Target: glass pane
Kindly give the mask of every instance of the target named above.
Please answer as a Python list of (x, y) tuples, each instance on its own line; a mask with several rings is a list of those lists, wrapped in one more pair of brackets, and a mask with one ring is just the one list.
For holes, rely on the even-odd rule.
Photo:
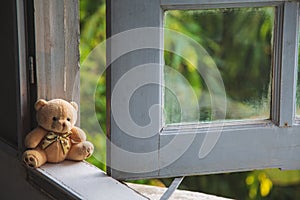
[[(179, 38), (171, 37), (169, 30), (165, 30), (164, 40), (164, 45), (165, 49), (164, 54), (165, 63), (164, 72), (165, 88), (164, 97), (164, 111), (166, 124), (185, 122), (212, 121), (219, 120), (266, 119), (270, 118), (271, 87), (271, 65), (273, 40), (273, 34), (275, 11), (275, 7), (265, 7), (261, 8), (238, 8), (222, 9), (200, 10), (171, 10), (165, 12), (165, 16), (164, 27), (185, 34), (191, 39), (197, 42), (201, 47), (201, 52), (192, 45), (188, 46)], [(207, 81), (212, 77), (206, 77), (214, 69), (214, 65), (217, 70), (225, 87), (224, 103), (213, 106), (212, 101), (211, 88), (215, 88), (214, 83)], [(218, 118), (219, 115), (224, 117)]]

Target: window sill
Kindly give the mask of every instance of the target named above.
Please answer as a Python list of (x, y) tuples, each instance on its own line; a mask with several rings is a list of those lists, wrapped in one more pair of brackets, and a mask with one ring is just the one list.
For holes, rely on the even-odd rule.
[(28, 169), (28, 177), (29, 181), (39, 189), (41, 189), (49, 195), (57, 199), (86, 199), (90, 200), (97, 199), (133, 199), (131, 200), (140, 199), (147, 199), (130, 188), (116, 180), (108, 176), (102, 171), (94, 166), (86, 162), (79, 162), (65, 161), (58, 164), (46, 164), (36, 170), (32, 169)]
[[(200, 193), (198, 192), (194, 192), (182, 190), (176, 190), (169, 199), (170, 200), (177, 200), (181, 199), (188, 200), (229, 200), (231, 199), (221, 197), (217, 197), (217, 196)], [(159, 200), (160, 198), (167, 189), (167, 188), (158, 187), (154, 186), (142, 185), (138, 184), (126, 183), (128, 186), (141, 194), (142, 194), (152, 200)]]
[[(50, 164), (48, 163), (37, 169), (28, 169), (28, 181), (32, 184), (36, 186), (36, 188), (42, 191), (54, 199), (85, 199), (90, 200), (99, 199), (128, 199), (132, 200), (139, 199), (149, 199), (154, 200), (160, 198), (167, 188), (158, 187), (128, 183), (124, 184), (108, 176), (102, 171), (96, 167), (86, 162), (79, 162), (65, 161), (58, 164)], [(228, 200), (228, 199), (200, 193), (180, 190), (176, 190), (170, 199), (205, 200)]]

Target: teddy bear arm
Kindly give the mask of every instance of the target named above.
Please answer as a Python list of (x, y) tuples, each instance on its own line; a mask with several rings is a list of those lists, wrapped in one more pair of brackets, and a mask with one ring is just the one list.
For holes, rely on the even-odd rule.
[(27, 135), (25, 139), (25, 146), (28, 148), (36, 148), (41, 141), (47, 133), (47, 131), (43, 130), (43, 129), (39, 127), (33, 130), (28, 134)]
[(79, 143), (77, 142), (82, 142), (86, 141), (86, 136), (85, 132), (81, 129), (77, 127), (73, 127), (71, 131), (72, 133), (72, 135), (70, 137), (74, 142)]

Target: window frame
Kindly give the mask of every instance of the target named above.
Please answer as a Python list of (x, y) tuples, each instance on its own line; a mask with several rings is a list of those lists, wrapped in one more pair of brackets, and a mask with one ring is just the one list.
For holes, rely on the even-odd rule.
[[(300, 126), (295, 117), (296, 91), (298, 59), (299, 9), (299, 1), (265, 0), (219, 0), (215, 1), (203, 0), (155, 0), (151, 1), (143, 0), (117, 0), (111, 1), (107, 0), (107, 38), (114, 38), (108, 43), (107, 58), (109, 65), (107, 76), (107, 111), (108, 129), (107, 156), (108, 174), (117, 179), (132, 179), (182, 176), (241, 171), (269, 168), (294, 169), (300, 169), (300, 160), (297, 156), (300, 152), (300, 138), (298, 134)], [(134, 28), (151, 27), (163, 28), (163, 11), (171, 9), (204, 9), (234, 7), (250, 7), (275, 6), (277, 11), (275, 19), (273, 69), (271, 111), (270, 120), (261, 120), (229, 123), (225, 123), (221, 133), (217, 134), (211, 129), (199, 124), (168, 125), (164, 126), (162, 120), (162, 110), (157, 110), (154, 114), (157, 126), (158, 132), (150, 138), (138, 138), (130, 137), (119, 128), (112, 110), (117, 104), (124, 105), (121, 99), (127, 95), (122, 93), (119, 100), (112, 100), (113, 91), (121, 77), (138, 65), (142, 65), (150, 62), (162, 66), (163, 64), (162, 53), (159, 49), (152, 52), (153, 58), (149, 58), (149, 52), (139, 48), (136, 55), (113, 55), (119, 41), (115, 37)], [(147, 98), (154, 100), (146, 103), (163, 105), (162, 94), (162, 88), (153, 86), (150, 94), (146, 90), (140, 98), (136, 100), (134, 105), (127, 105), (145, 111), (150, 106), (144, 103)], [(214, 138), (219, 137), (211, 152), (203, 158), (198, 159), (199, 148), (207, 141)], [(162, 84), (162, 67), (152, 67), (145, 75), (139, 74), (144, 78), (152, 76)], [(163, 50), (163, 42), (162, 33), (158, 31), (152, 39)], [(149, 116), (142, 117), (135, 110), (130, 113), (133, 118), (137, 118), (145, 124), (149, 121)], [(123, 154), (118, 148), (133, 152), (136, 156)], [(176, 145), (169, 149), (163, 148), (172, 142)], [(171, 162), (169, 157), (174, 155), (175, 159)], [(188, 147), (183, 144), (192, 140)], [(128, 52), (133, 51), (133, 47), (128, 47)], [(120, 62), (114, 58), (121, 56)], [(151, 157), (144, 153), (151, 152)], [(154, 169), (146, 171), (145, 169)]]
[[(99, 195), (103, 199), (119, 199), (125, 196), (131, 199), (146, 199), (142, 195), (127, 186), (108, 176), (102, 171), (93, 165), (84, 161), (80, 162), (66, 161), (55, 164), (56, 165), (47, 163), (36, 169), (29, 168), (22, 164), (22, 154), (25, 150), (24, 143), (24, 138), (36, 124), (34, 123), (35, 115), (34, 104), (38, 98), (43, 98), (49, 100), (55, 98), (62, 98), (79, 102), (79, 83), (80, 79), (79, 74), (79, 0), (58, 1), (16, 0), (17, 18), (18, 25), (15, 30), (18, 37), (15, 41), (19, 43), (16, 49), (19, 63), (16, 67), (19, 71), (15, 72), (16, 79), (12, 80), (16, 82), (20, 88), (16, 90), (17, 110), (17, 116), (16, 120), (19, 125), (20, 133), (8, 132), (11, 134), (17, 134), (18, 138), (18, 146), (10, 147), (8, 143), (0, 140), (0, 148), (9, 153), (14, 161), (18, 166), (12, 169), (14, 174), (24, 182), (16, 185), (18, 191), (21, 185), (26, 183), (26, 186), (35, 188), (37, 193), (46, 194), (42, 197), (52, 199), (99, 199)], [(27, 196), (37, 196), (29, 190)], [(7, 195), (4, 191), (4, 196), (15, 196), (13, 195)], [(106, 189), (99, 189), (99, 185)], [(84, 181), (77, 181), (83, 178), (84, 176)], [(15, 160), (17, 156), (20, 160)], [(7, 169), (4, 163), (4, 169)]]

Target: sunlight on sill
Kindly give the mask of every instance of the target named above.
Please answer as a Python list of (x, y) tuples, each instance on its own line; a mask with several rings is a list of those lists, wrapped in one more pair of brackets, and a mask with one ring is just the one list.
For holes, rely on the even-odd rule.
[[(229, 200), (231, 199), (220, 197), (219, 197), (212, 195), (205, 194), (197, 192), (193, 192), (184, 190), (181, 190), (177, 189), (169, 199), (170, 200), (218, 200)], [(159, 200), (160, 198), (167, 189), (167, 188), (160, 187), (154, 186), (142, 185), (138, 184), (126, 183), (129, 187), (140, 193), (148, 198), (152, 200)]]
[(118, 181), (108, 176), (102, 171), (96, 167), (86, 162), (79, 162), (65, 161), (58, 164), (51, 164), (47, 163), (37, 170), (54, 182), (65, 190), (69, 190), (68, 192), (72, 194), (80, 199), (86, 199), (90, 200), (97, 199), (124, 199), (124, 198), (133, 200), (138, 199), (147, 199), (125, 185)]
[[(42, 182), (46, 180), (50, 182), (52, 186), (56, 186), (59, 190), (63, 191), (68, 195), (70, 199), (85, 199), (89, 200), (104, 199), (128, 199), (132, 200), (139, 199), (145, 199), (158, 200), (167, 189), (160, 187), (120, 182), (106, 175), (103, 171), (91, 164), (86, 162), (79, 162), (66, 161), (56, 164), (52, 164), (48, 163), (44, 165), (36, 170), (30, 170), (33, 172), (38, 172), (30, 178), (34, 184), (48, 192), (49, 185), (43, 188), (42, 187), (43, 183)], [(229, 199), (201, 193), (181, 190), (176, 190), (169, 200), (185, 199), (188, 200), (229, 200)], [(34, 176), (42, 176), (43, 180), (42, 181)], [(55, 197), (60, 195), (48, 194)]]

